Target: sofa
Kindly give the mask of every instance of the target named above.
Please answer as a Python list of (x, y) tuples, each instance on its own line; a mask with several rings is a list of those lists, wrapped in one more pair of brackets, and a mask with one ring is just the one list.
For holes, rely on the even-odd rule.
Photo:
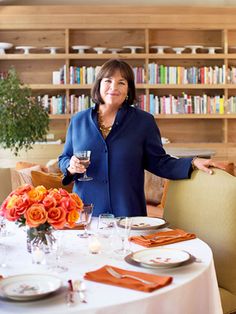
[(225, 171), (214, 169), (213, 175), (209, 175), (196, 169), (189, 180), (178, 180), (169, 182), (164, 211), (164, 218), (167, 220), (171, 227), (183, 229), (194, 233), (211, 247), (213, 254), (224, 314), (236, 313), (236, 269), (235, 265), (236, 259), (236, 230), (235, 226), (236, 214), (236, 177), (229, 174)]
[(0, 168), (0, 204), (2, 203), (7, 196), (11, 191), (12, 190), (11, 175), (11, 169), (9, 168)]

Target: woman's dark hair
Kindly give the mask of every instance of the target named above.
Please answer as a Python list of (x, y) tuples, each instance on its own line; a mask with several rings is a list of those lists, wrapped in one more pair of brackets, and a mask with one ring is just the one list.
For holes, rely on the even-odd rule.
[(97, 104), (104, 103), (100, 93), (100, 84), (102, 79), (106, 77), (111, 77), (117, 70), (120, 71), (122, 77), (127, 80), (128, 84), (128, 95), (127, 93), (128, 98), (126, 101), (127, 104), (132, 105), (136, 99), (136, 92), (134, 80), (134, 74), (132, 69), (129, 64), (124, 61), (117, 59), (111, 59), (106, 62), (103, 65), (98, 73), (91, 91), (91, 96), (94, 103)]

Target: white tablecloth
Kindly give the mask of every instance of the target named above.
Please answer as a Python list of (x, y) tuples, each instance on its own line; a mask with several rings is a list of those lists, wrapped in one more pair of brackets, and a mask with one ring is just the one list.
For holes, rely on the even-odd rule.
[[(87, 247), (88, 241), (77, 236), (78, 231), (63, 231), (64, 256), (62, 262), (69, 268), (68, 272), (60, 273), (56, 274), (62, 279), (65, 286), (67, 286), (67, 279), (81, 279), (86, 271), (91, 271), (108, 264), (126, 269), (171, 276), (173, 277), (173, 282), (167, 286), (151, 293), (147, 293), (98, 283), (90, 281), (85, 281), (87, 289), (86, 292), (88, 303), (84, 304), (79, 302), (69, 308), (65, 301), (66, 288), (62, 288), (59, 292), (40, 300), (27, 302), (19, 302), (0, 299), (0, 314), (7, 314), (13, 313), (52, 314), (78, 313), (83, 314), (118, 314), (122, 313), (137, 314), (168, 314), (172, 313), (179, 314), (222, 314), (222, 310), (217, 283), (212, 253), (207, 244), (198, 239), (181, 242), (165, 246), (182, 249), (187, 251), (199, 259), (202, 262), (195, 262), (187, 265), (174, 268), (152, 270), (131, 265), (126, 262), (120, 257), (111, 253), (108, 254), (102, 253), (98, 255), (90, 254)], [(8, 267), (4, 268), (0, 268), (0, 273), (5, 276), (19, 274), (49, 272), (45, 266), (32, 265), (31, 256), (26, 250), (26, 235), (24, 231), (18, 229), (15, 235), (1, 239), (0, 242), (7, 246), (8, 255), (7, 257)], [(144, 248), (137, 245), (133, 244), (131, 245), (133, 252)]]

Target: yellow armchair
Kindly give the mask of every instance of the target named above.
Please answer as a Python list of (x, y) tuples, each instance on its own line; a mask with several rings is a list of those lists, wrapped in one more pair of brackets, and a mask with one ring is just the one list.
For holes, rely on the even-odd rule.
[(215, 265), (224, 313), (236, 313), (236, 178), (224, 171), (217, 169), (213, 169), (214, 174), (210, 175), (198, 170), (193, 172), (191, 179), (172, 181), (169, 182), (164, 211), (164, 218), (169, 222), (171, 227), (176, 227), (181, 228), (187, 231), (193, 232), (210, 246), (213, 252)]

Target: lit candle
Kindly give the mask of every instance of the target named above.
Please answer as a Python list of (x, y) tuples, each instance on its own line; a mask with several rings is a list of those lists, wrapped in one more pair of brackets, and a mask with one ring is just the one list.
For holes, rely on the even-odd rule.
[(90, 242), (89, 243), (89, 252), (93, 254), (97, 254), (100, 253), (101, 249), (101, 244), (97, 238), (96, 237), (92, 237)]
[(32, 251), (32, 253), (33, 263), (40, 264), (42, 264), (44, 260), (45, 256), (45, 254), (42, 249), (38, 248), (39, 247), (34, 247)]

